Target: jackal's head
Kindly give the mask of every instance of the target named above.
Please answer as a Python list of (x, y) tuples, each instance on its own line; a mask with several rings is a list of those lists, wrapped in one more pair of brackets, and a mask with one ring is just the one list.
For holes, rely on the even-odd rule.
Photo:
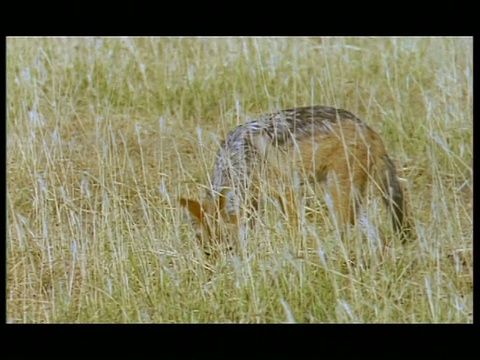
[(192, 224), (196, 231), (197, 238), (202, 245), (215, 243), (219, 244), (232, 241), (238, 227), (238, 214), (231, 211), (227, 205), (229, 190), (223, 190), (215, 197), (207, 197), (204, 201), (200, 202), (195, 200), (180, 198), (180, 205), (184, 208), (188, 210)]

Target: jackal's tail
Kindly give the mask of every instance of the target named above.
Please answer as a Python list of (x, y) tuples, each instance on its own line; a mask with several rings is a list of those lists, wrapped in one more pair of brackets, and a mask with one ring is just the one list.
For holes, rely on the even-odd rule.
[(385, 156), (383, 165), (380, 170), (380, 184), (382, 188), (384, 201), (388, 208), (391, 215), (392, 223), (394, 229), (400, 236), (403, 242), (412, 238), (412, 228), (408, 218), (406, 202), (403, 191), (400, 184), (395, 166), (391, 159), (387, 156)]

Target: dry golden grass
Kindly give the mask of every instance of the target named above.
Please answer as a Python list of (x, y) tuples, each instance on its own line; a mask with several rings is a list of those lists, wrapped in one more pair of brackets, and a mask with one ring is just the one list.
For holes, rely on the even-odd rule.
[[(473, 39), (466, 38), (8, 38), (7, 51), (7, 322), (472, 322), (473, 305), (472, 205)], [(366, 120), (382, 136), (399, 169), (412, 206), (418, 241), (403, 246), (391, 238), (384, 250), (374, 248), (352, 227), (350, 241), (343, 241), (322, 208), (322, 199), (313, 200), (309, 223), (301, 233), (294, 233), (282, 223), (281, 214), (272, 208), (240, 254), (222, 254), (211, 259), (204, 256), (189, 227), (180, 220), (178, 202), (179, 196), (201, 197), (220, 141), (235, 125), (263, 112), (313, 104), (329, 105), (346, 109)], [(381, 228), (386, 218), (373, 198), (369, 210), (372, 218)]]

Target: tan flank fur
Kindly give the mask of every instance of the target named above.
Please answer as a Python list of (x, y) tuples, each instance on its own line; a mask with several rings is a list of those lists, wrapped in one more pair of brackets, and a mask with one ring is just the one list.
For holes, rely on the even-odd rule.
[(365, 195), (368, 182), (372, 181), (380, 191), (391, 214), (393, 227), (403, 240), (410, 236), (410, 227), (407, 220), (404, 197), (394, 164), (387, 154), (380, 136), (363, 121), (348, 111), (325, 106), (311, 106), (279, 111), (264, 115), (255, 120), (236, 127), (222, 143), (217, 155), (210, 186), (203, 202), (181, 198), (180, 205), (188, 209), (197, 227), (200, 240), (204, 243), (210, 241), (223, 241), (244, 223), (251, 212), (257, 210), (261, 191), (266, 192), (279, 200), (283, 210), (293, 224), (298, 224), (297, 198), (300, 194), (297, 186), (306, 183), (325, 183), (337, 220), (342, 227), (354, 222), (361, 210), (361, 203)]

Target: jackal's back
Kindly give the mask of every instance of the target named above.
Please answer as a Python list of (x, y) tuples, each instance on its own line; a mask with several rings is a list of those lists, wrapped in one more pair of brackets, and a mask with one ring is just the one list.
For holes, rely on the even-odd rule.
[(310, 106), (284, 110), (267, 114), (245, 124), (238, 126), (228, 134), (227, 138), (223, 141), (217, 154), (212, 180), (212, 192), (219, 192), (226, 187), (235, 188), (238, 193), (242, 193), (248, 185), (251, 174), (257, 167), (263, 165), (261, 160), (265, 153), (265, 146), (272, 146), (282, 150), (309, 138), (313, 139), (319, 135), (327, 136), (341, 123), (351, 123), (357, 126), (368, 129), (365, 122), (350, 112), (345, 110), (322, 106)]

